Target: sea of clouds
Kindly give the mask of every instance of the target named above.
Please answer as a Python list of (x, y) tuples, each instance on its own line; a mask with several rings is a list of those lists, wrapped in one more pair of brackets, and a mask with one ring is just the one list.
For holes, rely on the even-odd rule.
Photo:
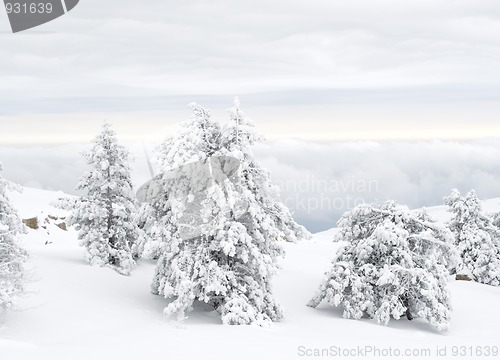
[[(412, 208), (442, 204), (442, 197), (448, 194), (453, 187), (465, 192), (474, 188), (482, 199), (500, 196), (500, 140), (463, 141), (381, 142), (338, 142), (324, 143), (293, 140), (280, 140), (257, 145), (254, 153), (262, 165), (270, 171), (274, 183), (280, 187), (282, 201), (293, 211), (295, 219), (312, 231), (319, 231), (333, 227), (344, 212), (363, 202), (382, 202), (390, 199), (407, 205)], [(46, 146), (0, 146), (0, 161), (3, 165), (3, 175), (10, 180), (25, 186), (76, 194), (75, 187), (86, 165), (81, 153), (89, 148), (89, 144)], [(136, 188), (151, 178), (147, 162), (148, 156), (154, 165), (156, 144), (128, 143), (133, 156), (133, 180)]]

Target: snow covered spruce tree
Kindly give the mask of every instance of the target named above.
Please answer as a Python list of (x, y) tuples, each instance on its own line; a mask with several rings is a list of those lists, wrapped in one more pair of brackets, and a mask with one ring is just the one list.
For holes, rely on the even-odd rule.
[(407, 207), (388, 202), (381, 206), (361, 205), (343, 215), (338, 224), (340, 230), (336, 237), (341, 245), (317, 293), (308, 305), (315, 308), (324, 300), (334, 306), (343, 306), (345, 318), (359, 319), (364, 315), (376, 319), (379, 324), (387, 325), (391, 317), (398, 319), (405, 314), (409, 321), (415, 318), (424, 318), (439, 330), (447, 329), (451, 310), (449, 293), (447, 289), (447, 267), (452, 266), (457, 260), (457, 256), (452, 246), (453, 236), (449, 230), (430, 221), (422, 220), (428, 215), (412, 215)]
[(84, 155), (91, 170), (83, 174), (76, 189), (84, 191), (83, 196), (72, 203), (69, 209), (71, 213), (66, 220), (69, 226), (74, 225), (79, 232), (80, 245), (86, 248), (86, 258), (91, 265), (106, 266), (111, 267), (121, 274), (128, 275), (135, 265), (131, 255), (131, 246), (141, 235), (134, 218), (137, 207), (132, 189), (129, 164), (128, 163), (129, 153), (122, 145), (118, 144), (116, 135), (109, 123), (105, 123), (101, 131), (93, 141), (92, 149)]
[(455, 244), (462, 260), (455, 271), (459, 275), (466, 275), (478, 282), (496, 286), (500, 285), (500, 230), (493, 223), (493, 219), (483, 214), (480, 202), (474, 190), (468, 192), (465, 196), (461, 196), (460, 192), (455, 188), (449, 197), (445, 197), (445, 202), (454, 216), (450, 222), (449, 226), (455, 237)]
[(11, 204), (7, 195), (7, 190), (13, 186), (3, 178), (1, 173), (2, 168), (0, 163), (0, 322), (1, 324), (7, 310), (11, 307), (16, 296), (22, 293), (24, 288), (24, 271), (23, 264), (26, 259), (27, 255), (26, 251), (19, 246), (16, 236), (24, 231), (24, 226), (18, 216)]
[[(254, 160), (250, 148), (255, 136), (240, 129), (238, 134), (231, 134), (229, 125), (223, 129), (211, 119), (208, 111), (196, 104), (192, 104), (193, 115), (190, 121), (184, 124), (182, 131), (165, 142), (160, 162), (164, 169), (163, 179), (158, 179), (160, 189), (152, 203), (161, 215), (159, 225), (154, 227), (163, 240), (162, 253), (157, 266), (152, 288), (153, 292), (174, 300), (165, 308), (165, 316), (175, 316), (181, 321), (196, 300), (209, 304), (220, 313), (223, 324), (266, 324), (282, 318), (282, 310), (271, 293), (271, 279), (277, 269), (277, 259), (283, 255), (282, 240), (294, 240), (308, 233), (294, 222), (274, 198), (268, 175)], [(238, 123), (235, 128), (243, 127), (244, 123)]]

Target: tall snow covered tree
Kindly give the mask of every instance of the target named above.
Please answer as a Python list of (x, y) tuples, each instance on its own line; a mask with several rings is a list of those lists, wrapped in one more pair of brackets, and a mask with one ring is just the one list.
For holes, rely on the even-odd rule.
[(76, 189), (84, 191), (83, 196), (72, 203), (69, 209), (71, 213), (67, 220), (67, 225), (74, 225), (79, 232), (80, 245), (86, 248), (86, 258), (91, 265), (106, 266), (111, 267), (121, 274), (128, 275), (135, 265), (131, 255), (131, 246), (141, 235), (134, 218), (137, 206), (133, 192), (128, 161), (129, 153), (117, 140), (116, 135), (110, 124), (105, 123), (101, 131), (93, 141), (92, 149), (84, 155), (91, 170), (83, 174)]
[(447, 329), (451, 310), (449, 293), (447, 289), (447, 267), (452, 267), (458, 258), (452, 246), (453, 236), (449, 230), (429, 220), (427, 215), (413, 215), (406, 207), (387, 202), (383, 206), (361, 205), (343, 215), (338, 224), (340, 230), (336, 237), (341, 245), (317, 293), (308, 305), (315, 308), (324, 300), (334, 306), (342, 306), (344, 310), (343, 317), (359, 319), (365, 314), (376, 319), (379, 324), (387, 325), (391, 317), (397, 319), (405, 315), (410, 321), (414, 318), (424, 318), (439, 330)]
[(500, 230), (493, 223), (493, 219), (483, 214), (480, 202), (474, 190), (469, 192), (463, 197), (457, 189), (453, 189), (451, 195), (444, 199), (450, 210), (454, 216), (451, 221), (449, 226), (455, 237), (455, 244), (462, 260), (456, 270), (456, 274), (468, 275), (478, 282), (496, 286), (500, 285)]
[(163, 241), (152, 287), (153, 292), (174, 299), (165, 309), (165, 315), (183, 319), (195, 301), (207, 302), (220, 312), (223, 324), (264, 324), (282, 318), (282, 310), (271, 293), (271, 279), (277, 269), (277, 259), (283, 255), (282, 240), (293, 240), (308, 233), (294, 222), (274, 198), (268, 174), (259, 167), (250, 151), (249, 133), (238, 133), (238, 153), (232, 149), (227, 129), (221, 130), (220, 126), (210, 118), (208, 111), (193, 103), (193, 115), (190, 121), (185, 123), (182, 131), (165, 142), (160, 163), (164, 172), (156, 181), (159, 189), (152, 192), (158, 195), (152, 199), (152, 205), (157, 209), (159, 222), (154, 228)]
[(24, 269), (23, 264), (26, 259), (27, 255), (26, 251), (20, 247), (17, 240), (17, 236), (24, 231), (24, 226), (16, 212), (12, 206), (7, 195), (7, 190), (14, 187), (3, 178), (1, 173), (2, 168), (0, 163), (0, 323), (1, 323), (6, 311), (11, 307), (16, 296), (22, 293), (24, 288)]

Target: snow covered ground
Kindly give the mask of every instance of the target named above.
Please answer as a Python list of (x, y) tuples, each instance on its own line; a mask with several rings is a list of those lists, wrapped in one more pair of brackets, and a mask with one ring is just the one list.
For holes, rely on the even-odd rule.
[[(0, 330), (0, 360), (38, 359), (247, 359), (309, 359), (328, 358), (361, 359), (401, 357), (408, 359), (433, 358), (447, 359), (468, 358), (500, 358), (500, 355), (492, 356), (493, 347), (500, 346), (500, 288), (460, 281), (449, 281), (454, 310), (449, 332), (443, 334), (436, 331), (424, 320), (392, 320), (386, 328), (367, 318), (359, 321), (342, 319), (342, 310), (323, 304), (315, 310), (305, 305), (315, 292), (334, 252), (335, 246), (331, 240), (335, 229), (316, 234), (312, 240), (293, 244), (286, 244), (287, 256), (282, 262), (282, 270), (275, 280), (275, 294), (285, 308), (285, 319), (268, 328), (221, 325), (219, 315), (200, 304), (182, 325), (163, 319), (162, 311), (167, 302), (161, 297), (152, 295), (149, 290), (155, 263), (141, 262), (130, 277), (124, 277), (109, 269), (88, 266), (85, 262), (74, 231), (63, 231), (54, 226), (47, 231), (43, 229), (31, 230), (21, 240), (32, 256), (28, 264), (30, 275), (29, 292), (21, 299)], [(12, 194), (11, 198), (24, 218), (40, 215), (62, 215), (60, 210), (49, 207), (48, 203), (62, 194), (26, 188), (23, 194)], [(428, 208), (429, 213), (443, 221), (449, 218), (445, 207)], [(500, 198), (484, 201), (485, 211), (500, 210)]]

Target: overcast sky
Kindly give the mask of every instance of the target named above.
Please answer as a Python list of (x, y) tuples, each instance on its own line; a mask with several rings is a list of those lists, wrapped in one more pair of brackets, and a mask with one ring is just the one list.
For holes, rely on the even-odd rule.
[(176, 123), (188, 116), (187, 103), (197, 101), (210, 108), (221, 118), (234, 95), (240, 95), (243, 107), (270, 139), (294, 137), (311, 140), (394, 139), (454, 139), (490, 137), (500, 135), (500, 2), (496, 0), (359, 0), (345, 1), (323, 0), (180, 1), (146, 0), (83, 0), (68, 14), (43, 26), (17, 34), (11, 34), (5, 10), (0, 12), (0, 144), (19, 144), (87, 141), (104, 118), (112, 120), (123, 138), (158, 140)]

